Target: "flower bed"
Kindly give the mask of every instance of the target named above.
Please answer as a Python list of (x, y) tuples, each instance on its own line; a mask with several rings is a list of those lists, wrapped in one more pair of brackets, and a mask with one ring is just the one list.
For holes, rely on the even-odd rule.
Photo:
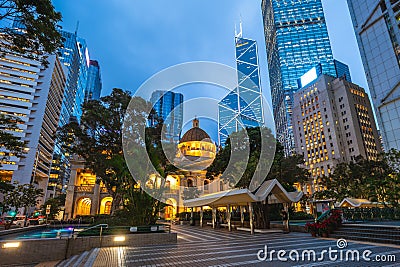
[(326, 237), (340, 226), (342, 222), (341, 214), (341, 210), (332, 210), (329, 217), (320, 222), (319, 221), (312, 223), (308, 222), (305, 226), (306, 231), (311, 233), (312, 236), (317, 236), (317, 235)]

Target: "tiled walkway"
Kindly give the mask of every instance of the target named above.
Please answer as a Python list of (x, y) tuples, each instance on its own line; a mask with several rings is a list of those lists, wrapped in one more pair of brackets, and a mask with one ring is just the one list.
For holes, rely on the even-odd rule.
[[(373, 244), (349, 242), (347, 247), (343, 250), (343, 260), (347, 250), (359, 250), (361, 256), (364, 250), (371, 250), (373, 254), (369, 256), (372, 260), (377, 254), (386, 255), (392, 254), (396, 256), (397, 262), (380, 262), (372, 261), (368, 262), (340, 261), (340, 252), (337, 253), (339, 260), (331, 262), (326, 252), (323, 261), (318, 261), (321, 256), (322, 250), (331, 248), (338, 251), (336, 240), (313, 238), (308, 234), (295, 233), (285, 234), (257, 234), (252, 236), (246, 232), (228, 232), (222, 229), (215, 230), (208, 227), (203, 228), (186, 226), (173, 226), (173, 231), (178, 233), (178, 243), (173, 245), (138, 247), (103, 248), (98, 251), (97, 257), (92, 266), (188, 266), (192, 267), (199, 266), (400, 266), (400, 247), (392, 246), (381, 246)], [(290, 250), (298, 250), (301, 259), (302, 250), (315, 250), (317, 261), (290, 261), (288, 257)], [(277, 252), (274, 253), (272, 261), (268, 258), (265, 262), (257, 259), (257, 251), (264, 249), (266, 244), (269, 252), (283, 250), (287, 251), (285, 257), (289, 260), (285, 262), (277, 260)], [(292, 254), (294, 258), (296, 254)]]

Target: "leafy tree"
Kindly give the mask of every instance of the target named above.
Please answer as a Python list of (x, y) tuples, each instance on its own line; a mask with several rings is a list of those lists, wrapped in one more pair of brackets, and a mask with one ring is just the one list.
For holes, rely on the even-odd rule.
[(20, 157), (23, 155), (24, 151), (25, 143), (19, 140), (21, 139), (10, 132), (20, 129), (17, 124), (22, 122), (19, 118), (12, 116), (0, 114), (0, 148), (6, 149), (5, 155), (0, 158), (0, 168), (1, 166), (1, 162), (8, 159), (12, 155)]
[[(237, 133), (230, 135), (224, 148), (219, 151), (215, 159), (207, 170), (207, 178), (212, 179), (223, 174), (222, 178), (239, 188), (250, 188), (252, 178), (256, 175), (262, 175), (255, 178), (261, 182), (272, 179), (277, 179), (284, 187), (290, 191), (294, 191), (293, 183), (298, 182), (302, 183), (308, 179), (309, 175), (307, 170), (299, 166), (303, 163), (302, 158), (298, 156), (294, 156), (287, 158), (284, 157), (283, 146), (276, 142), (274, 137), (269, 129), (256, 127), (258, 128), (248, 128)], [(260, 228), (269, 228), (269, 206), (267, 197), (265, 203), (257, 203), (254, 205), (255, 219), (256, 226)], [(248, 159), (244, 158), (238, 159), (232, 157), (232, 149), (235, 153), (239, 151), (238, 156), (244, 155), (248, 153)], [(226, 173), (230, 160), (234, 162), (232, 168)], [(267, 140), (265, 144), (261, 145), (262, 143), (261, 136), (265, 136)], [(260, 163), (263, 165), (263, 172), (257, 172)], [(238, 173), (243, 173), (242, 177), (237, 177)], [(267, 155), (260, 160), (261, 154)], [(269, 171), (268, 170), (268, 165), (272, 165)], [(250, 148), (246, 152), (246, 147)]]
[(56, 51), (56, 49), (62, 46), (62, 38), (57, 25), (61, 21), (62, 17), (61, 13), (56, 11), (53, 6), (51, 0), (0, 0), (0, 17), (1, 25), (0, 29), (3, 34), (0, 40), (0, 52), (6, 52), (13, 51), (19, 54), (22, 54), (34, 59), (42, 59), (43, 64), (47, 62), (41, 55), (50, 54)]
[[(155, 223), (159, 210), (163, 207), (163, 203), (147, 194), (146, 191), (162, 194), (160, 190), (164, 184), (152, 185), (154, 188), (147, 188), (147, 182), (151, 174), (154, 174), (154, 169), (150, 167), (150, 163), (164, 177), (171, 168), (167, 166), (168, 161), (162, 152), (160, 134), (161, 125), (155, 128), (146, 128), (146, 112), (151, 109), (152, 105), (141, 98), (133, 97), (133, 108), (128, 110), (130, 114), (126, 114), (128, 105), (131, 100), (130, 94), (120, 89), (113, 89), (111, 95), (102, 98), (98, 101), (89, 101), (83, 104), (83, 112), (80, 124), (72, 122), (63, 127), (59, 133), (59, 137), (67, 151), (71, 154), (75, 154), (85, 159), (85, 167), (89, 168), (103, 182), (113, 199), (111, 211), (112, 215), (121, 206), (125, 207), (123, 211), (117, 211), (131, 219), (131, 223), (135, 225)], [(124, 118), (127, 118), (131, 136), (126, 145), (131, 148), (128, 153), (134, 167), (137, 177), (133, 177), (128, 167), (123, 151), (123, 128)], [(151, 162), (149, 163), (141, 154), (143, 148), (147, 150)], [(144, 139), (140, 129), (145, 129), (146, 134)], [(165, 180), (156, 178), (161, 181)]]
[(20, 208), (29, 208), (34, 206), (38, 204), (38, 198), (44, 195), (42, 189), (37, 189), (34, 185), (30, 184), (24, 184), (22, 185), (17, 182), (14, 182), (14, 188), (6, 193), (5, 192), (3, 206), (4, 204), (5, 210), (3, 211), (14, 211), (15, 215), (12, 217), (11, 224), (7, 226), (9, 228), (14, 220), (17, 213)]
[(342, 201), (345, 197), (356, 198), (361, 198), (368, 199), (374, 202), (380, 202), (386, 206), (388, 205), (398, 207), (400, 202), (400, 179), (399, 175), (400, 167), (400, 153), (396, 150), (392, 150), (379, 156), (377, 160), (368, 160), (358, 156), (354, 162), (346, 163), (341, 163), (336, 166), (334, 172), (328, 176), (319, 178), (319, 183), (326, 189), (314, 194), (315, 198), (320, 198), (332, 199), (336, 201)]
[(48, 214), (48, 218), (50, 219), (54, 219), (58, 214), (61, 210), (61, 209), (65, 204), (66, 195), (64, 194), (52, 198), (48, 199), (47, 199), (45, 203), (41, 206), (42, 211), (42, 215), (46, 215), (46, 209), (47, 205), (50, 205), (50, 214)]

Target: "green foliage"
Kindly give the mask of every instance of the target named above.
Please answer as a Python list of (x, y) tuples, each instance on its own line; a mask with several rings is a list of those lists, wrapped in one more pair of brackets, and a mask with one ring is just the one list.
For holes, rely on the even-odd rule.
[(20, 208), (29, 208), (34, 206), (38, 204), (38, 198), (44, 195), (42, 189), (37, 189), (34, 185), (30, 184), (24, 184), (22, 185), (17, 182), (14, 182), (13, 189), (5, 193), (3, 203), (4, 211), (15, 211), (15, 214), (11, 221), (11, 225), (14, 220), (17, 213)]
[(354, 198), (361, 198), (368, 199), (374, 202), (380, 202), (387, 206), (399, 207), (400, 203), (400, 152), (396, 150), (392, 150), (379, 156), (377, 160), (368, 160), (358, 157), (355, 162), (338, 164), (331, 175), (320, 178), (319, 183), (328, 189), (323, 191), (314, 193), (314, 197), (319, 198), (334, 199), (332, 200), (340, 201), (347, 197)]
[[(276, 141), (269, 129), (256, 127), (258, 128), (249, 128), (233, 134), (228, 139), (224, 148), (219, 151), (215, 159), (208, 169), (206, 175), (210, 180), (224, 173), (224, 176), (220, 178), (227, 179), (232, 184), (236, 183), (236, 187), (243, 188), (248, 188), (250, 184), (251, 180), (254, 175), (261, 175), (255, 171), (259, 163), (263, 164), (265, 172), (262, 172), (263, 177), (258, 177), (260, 181), (276, 179), (289, 191), (294, 191), (293, 184), (296, 182), (302, 183), (308, 180), (309, 175), (308, 171), (300, 166), (303, 162), (303, 158), (298, 155), (285, 158), (283, 147), (280, 143)], [(231, 154), (232, 148), (240, 151), (239, 156), (248, 154), (248, 160), (244, 158), (239, 159), (232, 159)], [(226, 170), (231, 161), (235, 162), (233, 167), (226, 175)], [(265, 131), (262, 136), (266, 136), (266, 143), (262, 145), (261, 136), (261, 131)], [(239, 181), (237, 175), (242, 172), (244, 168), (245, 170)], [(266, 156), (260, 161), (260, 156), (263, 151)], [(249, 151), (244, 150), (246, 146), (250, 147)], [(233, 146), (230, 142), (236, 142)], [(271, 166), (268, 173), (268, 166)], [(273, 159), (273, 162), (269, 161)]]
[[(41, 56), (51, 54), (58, 48), (62, 46), (62, 38), (58, 28), (57, 23), (61, 21), (62, 17), (61, 13), (55, 11), (51, 0), (0, 0), (0, 21), (3, 23), (0, 29), (3, 33), (0, 45), (0, 52), (7, 52), (12, 51), (29, 57), (33, 59), (41, 59), (43, 63), (47, 63), (46, 58)], [(11, 26), (15, 19), (22, 25), (24, 25), (22, 29), (15, 29)]]
[(46, 209), (47, 205), (50, 205), (50, 214), (48, 214), (48, 218), (50, 219), (54, 219), (56, 215), (57, 216), (61, 209), (65, 204), (66, 195), (64, 194), (57, 196), (54, 198), (47, 199), (45, 203), (41, 207), (42, 211), (42, 215), (46, 215)]
[[(24, 152), (25, 143), (19, 140), (21, 139), (13, 134), (9, 131), (14, 131), (19, 129), (18, 124), (22, 122), (19, 118), (12, 116), (8, 115), (0, 114), (0, 148), (4, 148), (6, 151), (5, 155), (0, 158), (0, 168), (1, 166), (1, 162), (9, 159), (10, 155), (14, 155), (18, 157), (23, 156)], [(0, 179), (1, 181), (1, 176)]]
[[(105, 185), (109, 193), (114, 198), (111, 211), (112, 215), (122, 206), (124, 215), (132, 225), (138, 225), (155, 224), (159, 210), (164, 206), (161, 202), (148, 195), (141, 187), (147, 186), (145, 182), (141, 183), (137, 181), (147, 181), (153, 170), (141, 153), (142, 149), (146, 149), (153, 166), (160, 174), (165, 175), (168, 170), (168, 161), (162, 151), (160, 136), (162, 125), (156, 128), (146, 128), (147, 111), (151, 109), (151, 104), (138, 97), (132, 98), (132, 108), (126, 110), (131, 100), (130, 94), (120, 89), (113, 89), (111, 95), (102, 98), (98, 101), (91, 101), (84, 103), (81, 123), (71, 122), (61, 129), (59, 137), (66, 150), (85, 159), (85, 166), (90, 169)], [(128, 128), (130, 135), (125, 144), (129, 148), (128, 155), (132, 162), (137, 177), (133, 177), (127, 165), (125, 156), (123, 152), (123, 135), (124, 117), (127, 122), (124, 126)], [(163, 193), (159, 189), (163, 185), (159, 185), (154, 189), (157, 194)], [(145, 128), (146, 136), (141, 130)]]

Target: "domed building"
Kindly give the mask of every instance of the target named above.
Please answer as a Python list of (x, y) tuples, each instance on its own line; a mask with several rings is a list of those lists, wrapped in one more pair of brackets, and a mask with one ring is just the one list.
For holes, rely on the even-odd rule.
[(200, 171), (206, 169), (213, 161), (216, 155), (216, 145), (212, 141), (210, 137), (204, 130), (199, 127), (199, 121), (196, 117), (193, 121), (193, 125), (191, 129), (186, 132), (182, 137), (178, 145), (177, 153), (175, 163), (179, 168), (186, 170), (196, 171)]
[(175, 217), (176, 213), (185, 211), (182, 201), (206, 194), (224, 190), (228, 187), (225, 183), (221, 183), (218, 178), (211, 181), (206, 178), (206, 168), (214, 161), (216, 154), (216, 145), (205, 131), (199, 127), (199, 121), (196, 117), (192, 122), (192, 128), (185, 133), (180, 140), (177, 149), (174, 165), (180, 169), (179, 171), (166, 177), (166, 184), (169, 189), (166, 194), (168, 205), (164, 213), (165, 219), (170, 219)]

